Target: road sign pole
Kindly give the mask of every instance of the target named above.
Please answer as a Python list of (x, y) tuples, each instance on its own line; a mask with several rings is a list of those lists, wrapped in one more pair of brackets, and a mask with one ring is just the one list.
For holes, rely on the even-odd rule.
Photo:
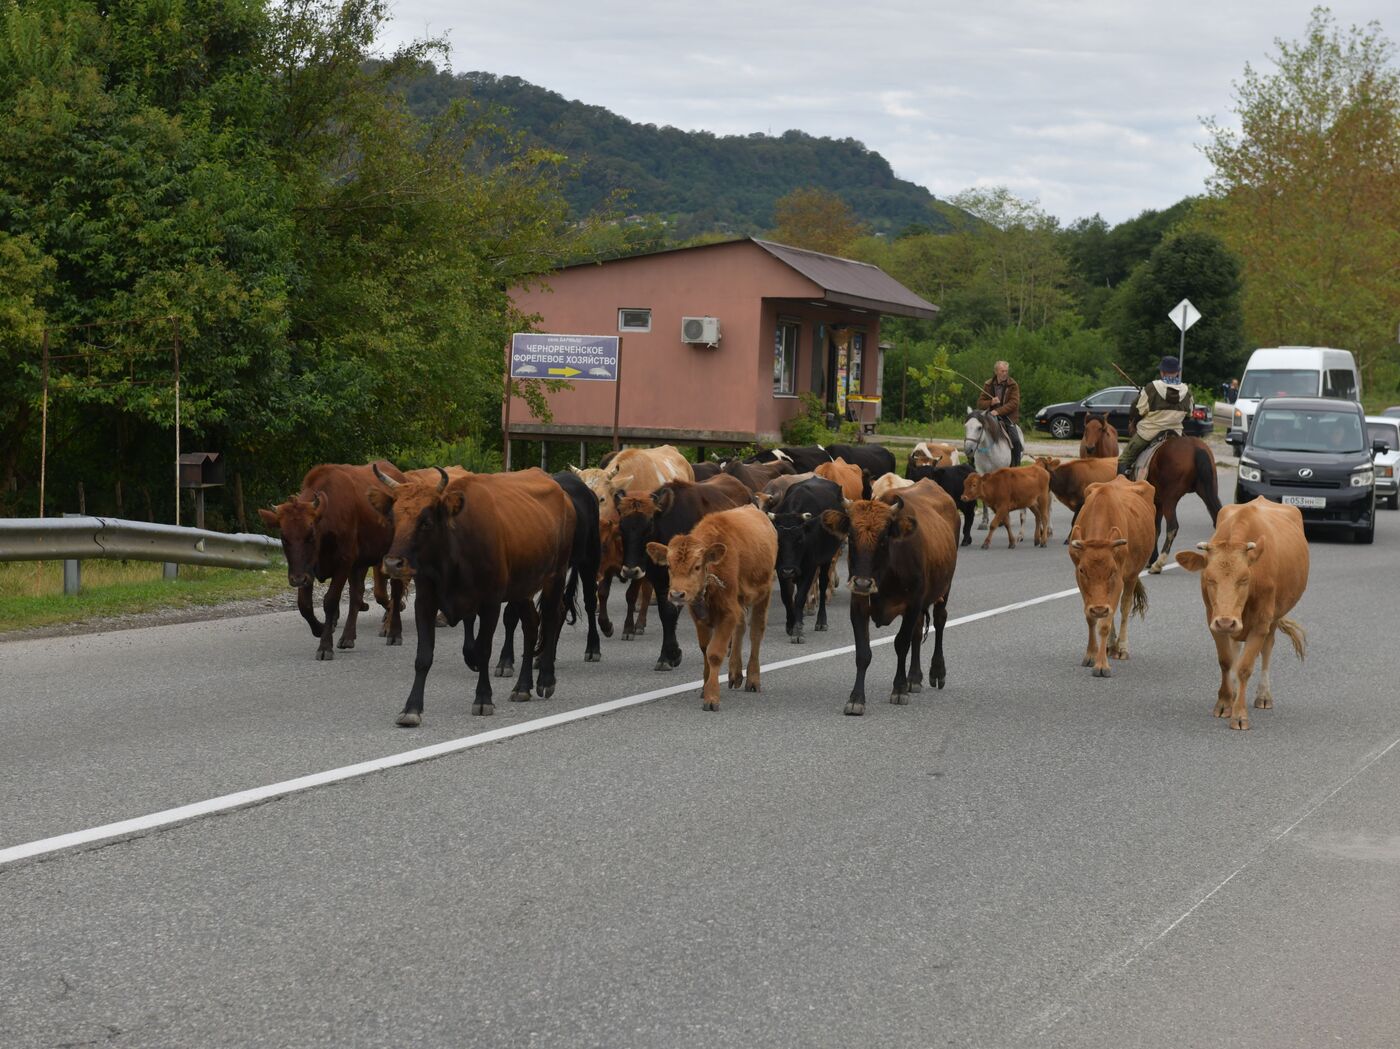
[(1183, 304), (1182, 311), (1182, 318), (1178, 359), (1184, 382), (1184, 344), (1186, 328), (1187, 309)]
[(506, 472), (511, 470), (511, 448), (510, 425), (511, 401), (511, 350), (508, 346), (506, 354), (503, 400), (503, 410), (504, 414), (503, 427), (503, 467)]
[(623, 338), (619, 336), (617, 342), (617, 358), (615, 388), (615, 398), (613, 432), (613, 451), (618, 451), (620, 447), (619, 438), (620, 396), (622, 373), (621, 362), (622, 358)]

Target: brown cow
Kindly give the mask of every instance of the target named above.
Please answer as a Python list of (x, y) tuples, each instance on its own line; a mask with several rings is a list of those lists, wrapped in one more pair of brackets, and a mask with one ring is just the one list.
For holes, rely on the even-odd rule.
[(754, 503), (758, 508), (767, 512), (775, 512), (790, 487), (816, 476), (812, 471), (801, 473), (791, 473), (775, 477), (761, 490), (754, 494)]
[(832, 462), (820, 464), (813, 470), (817, 476), (836, 483), (841, 487), (844, 498), (851, 501), (869, 497), (869, 480), (859, 466), (849, 463), (843, 458), (838, 458)]
[[(1116, 477), (1110, 481), (1090, 485), (1076, 524), (1071, 527), (1069, 546), (1083, 603), (1089, 637), (1082, 665), (1093, 667), (1092, 677), (1111, 677), (1109, 658), (1128, 660), (1128, 624), (1130, 611), (1144, 616), (1147, 609), (1147, 594), (1140, 577), (1151, 556), (1155, 535), (1154, 492), (1149, 484)], [(1116, 632), (1113, 626), (1115, 609), (1120, 613), (1121, 624)]]
[[(703, 662), (702, 709), (719, 711), (719, 673), (726, 654), (729, 658), (728, 688), (760, 692), (760, 656), (777, 555), (777, 536), (768, 516), (750, 505), (709, 514), (686, 535), (673, 536), (667, 544), (648, 542), (647, 552), (655, 564), (666, 567), (669, 575), (668, 599), (674, 604), (689, 606)], [(742, 647), (746, 618), (749, 637), (749, 657), (746, 674), (743, 666)]]
[(421, 724), (426, 677), (433, 663), (437, 611), (442, 610), (449, 625), (464, 622), (463, 658), (479, 674), (472, 714), (494, 714), (490, 676), (491, 643), (504, 603), (524, 624), (524, 653), (539, 651), (538, 682), (534, 676), (534, 659), (523, 658), (511, 701), (529, 700), (532, 688), (547, 699), (555, 689), (555, 656), (565, 588), (576, 525), (573, 504), (560, 486), (539, 468), (503, 474), (473, 474), (450, 483), (443, 470), (436, 485), (409, 481), (369, 493), (371, 503), (392, 525), (393, 539), (382, 565), (387, 576), (398, 581), (411, 572), (415, 585), (415, 615), (418, 638), (413, 686), (397, 724), (411, 728)]
[(1101, 416), (1089, 416), (1086, 421), (1078, 452), (1080, 458), (1111, 458), (1116, 460), (1120, 453), (1118, 433), (1109, 420), (1107, 413)]
[(1214, 714), (1219, 717), (1229, 716), (1231, 729), (1249, 729), (1246, 689), (1256, 658), (1262, 657), (1260, 682), (1253, 706), (1267, 710), (1273, 706), (1269, 676), (1270, 662), (1277, 629), (1287, 634), (1300, 660), (1305, 656), (1306, 634), (1296, 621), (1287, 617), (1307, 587), (1309, 567), (1309, 550), (1299, 509), (1275, 503), (1261, 496), (1245, 504), (1226, 505), (1219, 513), (1215, 532), (1210, 541), (1198, 544), (1199, 551), (1178, 551), (1176, 561), (1189, 571), (1201, 573), (1201, 590), (1208, 628), (1216, 645), (1221, 678)]
[(721, 464), (721, 473), (738, 479), (753, 493), (758, 493), (777, 477), (798, 473), (790, 461), (778, 460), (768, 463), (746, 463), (736, 458), (732, 458)]
[(1049, 473), (1049, 489), (1052, 495), (1072, 512), (1071, 528), (1076, 520), (1089, 485), (1112, 480), (1117, 474), (1116, 459), (1094, 458), (1063, 461), (1048, 457), (1037, 457), (1035, 462)]
[(842, 511), (828, 510), (821, 515), (822, 525), (835, 536), (849, 539), (848, 584), (852, 593), (850, 615), (855, 639), (857, 672), (855, 684), (843, 712), (849, 715), (864, 715), (866, 703), (864, 683), (871, 656), (869, 629), (871, 620), (881, 627), (902, 616), (895, 642), (897, 665), (890, 703), (908, 704), (910, 694), (922, 691), (921, 645), (931, 607), (936, 644), (929, 668), (930, 682), (941, 690), (947, 678), (942, 647), (948, 600), (958, 553), (958, 510), (952, 498), (932, 480), (922, 480), (912, 487), (877, 500), (858, 500)]
[(959, 452), (956, 446), (948, 442), (922, 441), (915, 445), (906, 462), (906, 478), (914, 467), (954, 466), (959, 464)]
[[(970, 500), (980, 498), (994, 511), (994, 516), (982, 548), (987, 550), (998, 527), (1005, 525), (1008, 537), (1008, 548), (1015, 548), (1018, 539), (1024, 539), (1024, 510), (1030, 508), (1035, 518), (1034, 546), (1047, 546), (1051, 534), (1050, 524), (1049, 475), (1040, 465), (1029, 465), (1017, 467), (1004, 467), (985, 474), (970, 474), (964, 482), (963, 499)], [(1015, 509), (1023, 510), (1019, 537), (1012, 537), (1008, 514)]]
[(653, 448), (625, 448), (614, 456), (605, 468), (601, 488), (589, 485), (599, 491), (600, 499), (611, 499), (617, 492), (638, 491), (650, 492), (672, 480), (695, 481), (694, 469), (687, 459), (671, 444)]
[[(319, 641), (316, 660), (334, 659), (332, 644), (342, 590), (350, 584), (349, 602), (345, 625), (337, 646), (343, 650), (355, 647), (358, 614), (363, 608), (364, 577), (387, 552), (393, 533), (366, 499), (367, 490), (385, 490), (374, 470), (399, 481), (405, 476), (391, 463), (382, 459), (369, 466), (323, 464), (312, 468), (304, 477), (299, 494), (271, 509), (258, 509), (264, 524), (279, 531), (287, 564), (289, 585), (298, 590), (298, 609)], [(386, 596), (376, 584), (376, 598), (387, 605), (387, 622), (381, 633), (390, 645), (402, 645), (400, 611), (403, 582), (395, 582)], [(318, 619), (313, 608), (313, 580), (331, 581), (323, 600), (325, 624)]]
[[(623, 565), (623, 549), (617, 507), (612, 501), (600, 504), (600, 539), (602, 554), (597, 584), (599, 626), (606, 637), (613, 636), (613, 625), (607, 612), (607, 603), (614, 578), (620, 578)], [(644, 635), (653, 592), (650, 580), (644, 577), (630, 580), (625, 593), (626, 613), (621, 639), (625, 641)]]

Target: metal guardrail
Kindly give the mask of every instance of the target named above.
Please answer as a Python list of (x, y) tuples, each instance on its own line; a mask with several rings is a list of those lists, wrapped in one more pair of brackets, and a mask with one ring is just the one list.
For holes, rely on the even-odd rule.
[(244, 569), (264, 569), (269, 567), (269, 557), (282, 551), (278, 538), (247, 533), (229, 534), (193, 528), (118, 519), (81, 517), (0, 519), (0, 561), (112, 559), (126, 559)]

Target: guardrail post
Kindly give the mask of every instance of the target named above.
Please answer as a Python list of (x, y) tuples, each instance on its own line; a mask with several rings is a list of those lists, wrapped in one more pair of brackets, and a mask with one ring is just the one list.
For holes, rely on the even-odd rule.
[[(64, 559), (63, 564), (63, 588), (65, 596), (75, 596), (80, 592), (81, 584), (81, 561), (76, 559)], [(85, 515), (64, 512), (62, 516), (66, 518), (80, 517)]]
[(176, 580), (178, 577), (178, 563), (170, 562), (163, 562), (163, 573), (162, 578), (167, 581)]

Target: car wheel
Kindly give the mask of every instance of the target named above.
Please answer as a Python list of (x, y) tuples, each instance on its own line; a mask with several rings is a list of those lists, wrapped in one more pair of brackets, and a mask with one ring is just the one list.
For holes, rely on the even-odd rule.
[(1386, 508), (1393, 511), (1399, 509), (1400, 509), (1400, 494), (1396, 494), (1388, 497), (1384, 504)]
[(1358, 529), (1353, 532), (1353, 538), (1354, 542), (1365, 545), (1373, 544), (1374, 540), (1375, 523), (1374, 508), (1367, 525), (1366, 529)]
[(1054, 438), (1063, 440), (1073, 437), (1073, 423), (1070, 417), (1061, 415), (1051, 418), (1049, 425), (1049, 431)]
[(1241, 504), (1248, 501), (1248, 494), (1237, 483), (1234, 493), (1234, 502), (1237, 504)]

